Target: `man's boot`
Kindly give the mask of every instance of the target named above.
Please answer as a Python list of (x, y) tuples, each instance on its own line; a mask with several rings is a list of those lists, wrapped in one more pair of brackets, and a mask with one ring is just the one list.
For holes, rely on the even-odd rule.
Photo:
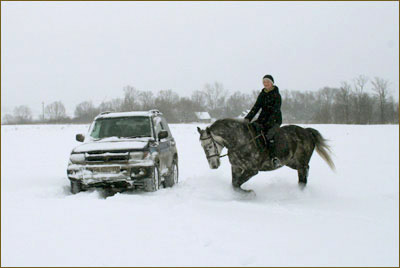
[(278, 127), (272, 127), (267, 133), (266, 137), (268, 145), (270, 160), (271, 158), (271, 163), (274, 168), (277, 168), (282, 166), (281, 162), (280, 161), (277, 157), (275, 153), (276, 147), (275, 138), (275, 134)]

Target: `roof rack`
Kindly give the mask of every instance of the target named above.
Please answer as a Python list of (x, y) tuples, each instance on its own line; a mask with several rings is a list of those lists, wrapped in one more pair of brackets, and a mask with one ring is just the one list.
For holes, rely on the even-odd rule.
[(111, 111), (103, 111), (105, 112), (101, 112), (100, 115), (107, 114), (111, 113)]
[(155, 115), (162, 115), (162, 113), (157, 109), (152, 109), (150, 110), (149, 111), (149, 112)]

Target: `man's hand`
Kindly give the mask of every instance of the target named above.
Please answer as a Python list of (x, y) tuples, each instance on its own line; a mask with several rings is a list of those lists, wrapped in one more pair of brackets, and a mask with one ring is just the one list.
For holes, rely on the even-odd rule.
[(272, 140), (274, 138), (275, 132), (273, 131), (268, 131), (266, 135), (266, 139), (268, 140)]

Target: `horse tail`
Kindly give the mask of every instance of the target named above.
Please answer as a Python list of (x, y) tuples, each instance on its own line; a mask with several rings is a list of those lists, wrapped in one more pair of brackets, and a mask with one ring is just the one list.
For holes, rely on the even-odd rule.
[(317, 152), (320, 156), (329, 166), (334, 172), (336, 168), (331, 158), (332, 151), (331, 151), (330, 147), (327, 143), (328, 139), (327, 141), (316, 129), (310, 128), (306, 128), (306, 130), (310, 132), (312, 134), (313, 140), (316, 146), (316, 150)]

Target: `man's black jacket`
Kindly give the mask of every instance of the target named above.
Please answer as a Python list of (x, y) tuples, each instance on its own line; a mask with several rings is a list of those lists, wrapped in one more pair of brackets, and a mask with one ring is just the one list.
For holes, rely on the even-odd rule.
[(256, 122), (257, 122), (265, 127), (270, 128), (276, 124), (280, 125), (282, 124), (281, 103), (281, 96), (278, 87), (275, 85), (273, 90), (267, 93), (262, 89), (258, 97), (257, 98), (256, 102), (251, 110), (245, 118), (251, 121), (260, 109), (262, 109), (260, 114)]

